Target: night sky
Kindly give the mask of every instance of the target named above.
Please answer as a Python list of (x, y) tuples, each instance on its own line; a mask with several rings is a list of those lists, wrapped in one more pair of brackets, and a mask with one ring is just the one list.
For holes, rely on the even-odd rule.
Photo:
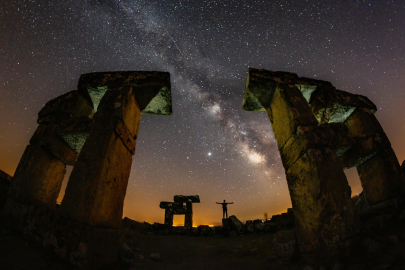
[[(194, 204), (194, 225), (221, 223), (222, 209), (215, 203), (225, 199), (235, 203), (227, 208), (230, 215), (234, 214), (242, 221), (285, 212), (291, 203), (282, 165), (268, 116), (265, 112), (246, 112), (241, 108), (248, 67), (293, 72), (301, 76), (330, 81), (338, 89), (369, 97), (378, 107), (376, 115), (386, 132), (401, 164), (405, 157), (405, 3), (401, 0), (385, 1), (381, 0), (263, 1), (188, 1), (98, 0), (74, 1), (15, 1), (1, 0), (0, 8), (0, 169), (13, 175), (24, 150), (37, 126), (37, 114), (47, 101), (76, 88), (80, 74), (92, 72), (130, 70), (153, 70), (171, 72), (173, 116), (143, 115), (125, 201), (124, 216), (140, 221), (164, 223), (164, 210), (159, 208), (159, 201), (172, 201), (174, 195), (200, 195), (201, 204)], [(354, 195), (362, 191), (355, 168), (346, 171)], [(175, 224), (182, 222), (182, 218), (175, 218)], [(63, 190), (68, 182), (65, 176)]]

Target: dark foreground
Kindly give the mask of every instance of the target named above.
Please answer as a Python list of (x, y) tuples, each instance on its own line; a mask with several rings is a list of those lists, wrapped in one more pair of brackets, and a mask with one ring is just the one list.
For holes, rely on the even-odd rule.
[[(400, 221), (388, 228), (372, 235), (365, 236), (357, 241), (351, 241), (352, 251), (348, 256), (346, 260), (329, 265), (320, 265), (315, 258), (300, 257), (294, 261), (287, 258), (274, 259), (270, 250), (276, 236), (281, 237), (288, 237), (291, 232), (281, 231), (275, 234), (254, 234), (228, 237), (214, 236), (206, 237), (202, 236), (168, 235), (164, 236), (147, 232), (127, 231), (123, 237), (123, 246), (120, 252), (128, 252), (132, 254), (131, 259), (127, 259), (121, 255), (118, 263), (109, 269), (163, 269), (167, 270), (174, 269), (191, 269), (195, 270), (204, 269), (245, 269), (292, 269), (307, 270), (330, 269), (336, 270), (345, 269), (349, 270), (374, 269), (405, 269), (405, 221)], [(73, 269), (49, 253), (44, 253), (38, 244), (31, 242), (21, 235), (6, 228), (0, 224), (0, 269), (4, 270), (13, 269), (28, 269), (32, 270), (47, 269)]]

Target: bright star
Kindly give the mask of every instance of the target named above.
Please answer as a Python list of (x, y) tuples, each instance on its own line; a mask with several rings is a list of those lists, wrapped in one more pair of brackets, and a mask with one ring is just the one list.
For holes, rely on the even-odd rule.
[(208, 152), (208, 156), (211, 156), (213, 154), (210, 152)]

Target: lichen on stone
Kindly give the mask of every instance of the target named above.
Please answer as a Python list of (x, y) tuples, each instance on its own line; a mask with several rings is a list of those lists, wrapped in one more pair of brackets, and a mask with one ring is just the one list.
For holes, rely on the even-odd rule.
[(169, 88), (167, 87), (162, 87), (159, 92), (149, 103), (144, 110), (141, 111), (141, 114), (156, 115), (171, 115), (172, 113), (172, 109), (171, 92)]
[(87, 90), (92, 100), (94, 108), (95, 113), (96, 112), (100, 102), (103, 97), (108, 89), (108, 87), (106, 86), (99, 86), (94, 88), (88, 87)]

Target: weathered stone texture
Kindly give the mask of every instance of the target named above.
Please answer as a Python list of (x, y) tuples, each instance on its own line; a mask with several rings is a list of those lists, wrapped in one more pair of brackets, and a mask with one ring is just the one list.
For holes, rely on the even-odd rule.
[(56, 98), (48, 102), (43, 109), (39, 112), (38, 117), (38, 123), (41, 124), (58, 123), (77, 117), (87, 117), (93, 115), (93, 109), (84, 97), (76, 90), (67, 93)]
[(301, 243), (312, 245), (317, 245), (321, 236), (325, 242), (334, 242), (348, 233), (346, 227), (352, 224), (346, 224), (347, 213), (344, 211), (350, 198), (351, 192), (342, 168), (339, 166), (339, 162), (334, 151), (329, 149), (311, 149), (286, 171), (287, 180), (290, 193), (295, 216), (298, 233), (298, 238)]
[(310, 149), (315, 148), (321, 148), (336, 149), (335, 151), (341, 154), (345, 152), (353, 143), (353, 141), (348, 133), (347, 127), (341, 123), (336, 124), (325, 124), (318, 126), (298, 126), (295, 133), (291, 136), (280, 150), (280, 154), (283, 162), (284, 167), (286, 170), (303, 155)]
[(372, 205), (385, 200), (397, 198), (403, 194), (405, 189), (401, 169), (394, 152), (390, 146), (381, 151), (377, 154), (360, 165), (357, 166), (357, 170), (361, 181), (367, 204)]
[(229, 219), (231, 229), (236, 231), (236, 232), (240, 234), (244, 233), (244, 230), (245, 228), (242, 222), (234, 215), (233, 215), (228, 218), (228, 221)]
[(334, 87), (318, 87), (312, 94), (309, 102), (312, 110), (317, 119), (321, 123), (339, 123), (343, 122), (358, 108), (370, 110), (375, 113), (377, 109), (374, 103), (371, 102), (367, 97), (359, 95), (352, 94), (347, 92), (334, 89)]
[(317, 126), (318, 122), (313, 115), (307, 103), (299, 90), (294, 85), (279, 84), (275, 91), (271, 104), (271, 107), (267, 110), (279, 149), (281, 149), (287, 141), (294, 133), (299, 126)]
[[(133, 91), (123, 91), (114, 93), (117, 100), (111, 100), (108, 98), (102, 101), (98, 111), (95, 115), (95, 127), (90, 134), (79, 156), (77, 163), (72, 172), (69, 181), (61, 207), (62, 214), (67, 217), (82, 223), (92, 226), (98, 226), (108, 228), (120, 228), (123, 205), (132, 163), (132, 154), (123, 142), (121, 136), (116, 132), (117, 126), (113, 127), (109, 130), (100, 131), (97, 127), (97, 118), (119, 115), (124, 119), (130, 119), (134, 121), (128, 129), (133, 132), (137, 132), (140, 119), (140, 111), (133, 96)], [(125, 137), (133, 137), (137, 134), (132, 134)], [(111, 103), (121, 103), (112, 106)], [(123, 112), (116, 112), (122, 108)], [(121, 97), (127, 94), (127, 98)], [(108, 104), (103, 105), (104, 102)]]
[(27, 146), (14, 175), (10, 188), (9, 196), (22, 203), (29, 204), (39, 202), (51, 205), (55, 205), (66, 170), (66, 166), (63, 162), (46, 151), (38, 144)]

